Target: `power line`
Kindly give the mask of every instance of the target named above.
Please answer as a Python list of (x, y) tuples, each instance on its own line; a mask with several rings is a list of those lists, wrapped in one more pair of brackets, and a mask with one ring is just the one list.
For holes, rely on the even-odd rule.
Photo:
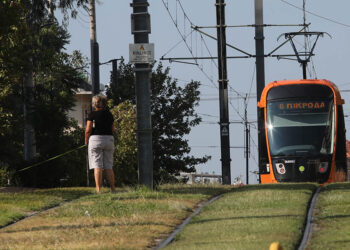
[[(336, 24), (338, 24), (346, 27), (350, 27), (350, 25), (342, 23), (338, 21), (322, 16), (306, 10), (304, 11), (310, 14), (320, 18)], [(288, 2), (284, 0), (279, 0), (282, 2), (291, 6), (300, 10), (304, 10), (303, 9)]]
[(208, 114), (201, 113), (197, 113), (198, 115), (210, 117), (219, 118), (219, 116), (212, 115)]
[[(189, 46), (184, 36), (181, 32), (178, 25), (177, 20), (178, 19), (174, 19), (174, 18), (170, 12), (168, 5), (162, 0), (162, 2), (175, 26), (182, 39), (191, 55), (193, 59), (197, 64), (197, 66), (200, 70), (212, 84), (217, 90), (219, 88), (218, 87), (214, 82), (212, 78), (210, 78), (208, 74), (204, 71), (202, 67), (200, 67), (198, 63), (198, 59), (194, 56), (192, 48)], [(188, 21), (191, 25), (195, 27), (194, 23), (190, 20), (183, 7), (180, 0), (176, 0), (177, 3), (179, 3), (181, 9), (184, 15), (184, 19)], [(229, 102), (231, 106), (238, 115), (243, 120), (244, 120), (242, 116), (239, 112), (234, 106), (230, 100), (229, 101)], [(228, 85), (230, 89), (234, 92), (239, 96), (243, 97), (241, 94)], [(204, 39), (203, 38), (201, 34), (202, 41), (204, 42), (204, 43), (206, 47), (209, 54), (211, 55), (210, 51), (207, 46)], [(215, 62), (212, 58), (211, 60), (215, 63)], [(216, 66), (217, 68), (217, 64), (215, 64)]]
[[(164, 57), (174, 49), (180, 44), (184, 41), (182, 40), (179, 41), (168, 50), (162, 57)], [(191, 30), (191, 32), (184, 36), (185, 38), (186, 40), (187, 38), (187, 37), (193, 33), (194, 31), (195, 30)]]
[[(165, 3), (164, 0), (162, 0), (162, 2), (168, 13), (176, 28), (181, 37), (185, 44), (193, 59), (197, 64), (197, 66), (200, 70), (212, 83), (216, 88), (218, 88), (214, 83), (213, 81), (203, 69), (203, 68), (198, 65), (198, 61), (195, 57), (192, 49), (188, 44), (185, 37), (181, 32), (178, 26), (177, 22), (174, 18), (170, 12), (169, 8), (168, 7)], [(191, 23), (189, 19), (188, 18), (186, 13), (184, 13), (185, 18)], [(178, 0), (177, 1), (178, 3)]]
[(251, 83), (249, 91), (245, 101), (245, 105), (249, 104), (248, 103), (248, 100), (250, 97), (253, 84), (255, 75), (256, 68), (256, 64), (254, 64), (254, 68), (251, 80)]

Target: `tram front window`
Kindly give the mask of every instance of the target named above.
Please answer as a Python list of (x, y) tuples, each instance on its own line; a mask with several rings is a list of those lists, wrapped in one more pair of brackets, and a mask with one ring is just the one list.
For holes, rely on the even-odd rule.
[(271, 156), (292, 156), (333, 154), (334, 130), (334, 106), (332, 101), (326, 100), (300, 100), (290, 99), (292, 100), (274, 101), (269, 101), (267, 107), (267, 130)]

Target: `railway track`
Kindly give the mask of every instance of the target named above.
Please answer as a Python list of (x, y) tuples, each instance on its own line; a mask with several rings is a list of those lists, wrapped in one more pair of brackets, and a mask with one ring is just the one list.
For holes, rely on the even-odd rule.
[[(319, 186), (315, 191), (312, 196), (310, 200), (310, 202), (307, 214), (305, 220), (305, 225), (304, 229), (303, 236), (298, 247), (296, 248), (299, 250), (304, 250), (306, 247), (311, 237), (312, 225), (314, 208), (317, 201), (318, 196), (322, 187)], [(208, 201), (209, 202), (204, 203), (193, 212), (183, 223), (179, 226), (165, 239), (152, 249), (158, 250), (163, 248), (172, 242), (177, 234), (188, 224), (193, 217), (197, 215), (201, 212), (202, 208), (212, 203), (222, 196), (223, 195), (219, 195)], [(270, 248), (271, 250), (271, 245)], [(278, 249), (280, 248), (275, 248)]]
[(309, 240), (311, 235), (312, 225), (312, 220), (314, 208), (320, 191), (321, 189), (321, 187), (319, 186), (314, 193), (310, 203), (307, 215), (305, 228), (304, 230), (303, 237), (298, 248), (298, 250), (304, 250)]

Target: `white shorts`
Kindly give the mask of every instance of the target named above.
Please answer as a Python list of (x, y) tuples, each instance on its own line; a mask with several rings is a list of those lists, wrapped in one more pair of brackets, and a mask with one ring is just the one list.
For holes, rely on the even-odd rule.
[(92, 169), (96, 168), (111, 169), (113, 168), (113, 164), (114, 142), (114, 137), (111, 135), (92, 135), (89, 139), (88, 148), (89, 164), (89, 168)]

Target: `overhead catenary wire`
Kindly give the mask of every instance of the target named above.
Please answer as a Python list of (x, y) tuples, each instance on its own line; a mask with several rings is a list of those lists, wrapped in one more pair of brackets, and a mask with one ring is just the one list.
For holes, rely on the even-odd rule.
[[(161, 58), (163, 58), (169, 53), (174, 50), (177, 46), (183, 42), (183, 38), (174, 45), (167, 51), (165, 51), (167, 52), (163, 54)], [(192, 31), (190, 32), (186, 35), (185, 36), (184, 35), (185, 39), (194, 32), (194, 30), (190, 30)]]
[[(196, 62), (197, 66), (200, 70), (206, 77), (206, 78), (210, 80), (216, 88), (218, 88), (213, 82), (211, 78), (208, 75), (203, 69), (203, 68), (199, 66), (198, 61), (195, 57), (192, 49), (188, 44), (185, 37), (184, 36), (181, 32), (177, 23), (178, 22), (174, 20), (174, 18), (170, 12), (169, 8), (168, 7), (165, 3), (164, 0), (162, 0), (162, 2), (168, 13), (176, 28), (178, 32), (185, 44), (192, 57), (193, 57), (195, 62)], [(183, 15), (189, 20), (186, 14)], [(178, 2), (178, 0), (175, 1)]]
[[(304, 11), (312, 15), (317, 17), (328, 21), (339, 25), (343, 25), (342, 26), (350, 28), (350, 25), (343, 23), (340, 22), (332, 19), (330, 18), (325, 17), (309, 11), (306, 10)], [(304, 10), (303, 9), (295, 5), (290, 3), (290, 2), (283, 0), (279, 0), (282, 2), (291, 6), (300, 10)]]
[[(197, 67), (199, 67), (203, 73), (204, 73), (204, 72), (203, 68), (199, 66), (198, 59), (202, 59), (198, 57), (198, 53), (194, 53), (199, 51), (197, 50), (199, 49), (194, 50), (193, 47), (192, 33), (186, 33), (188, 32), (181, 33), (179, 27), (176, 27), (184, 42), (187, 48), (190, 52), (192, 56), (192, 58), (196, 63)], [(234, 93), (238, 97), (235, 99), (244, 99), (244, 105), (248, 107), (249, 100), (252, 93), (251, 94), (252, 87), (254, 80), (254, 74), (256, 70), (255, 65), (253, 71), (253, 76), (252, 76), (248, 93), (244, 96), (236, 90), (229, 85), (228, 84), (230, 92)], [(181, 10), (184, 18), (188, 22), (193, 25), (193, 24), (190, 20), (189, 16), (186, 13), (184, 9), (180, 0), (175, 0), (178, 5), (179, 9), (175, 10), (177, 11)], [(233, 101), (229, 100), (229, 104), (242, 120), (243, 121), (244, 119), (242, 114), (241, 113), (232, 102)], [(191, 43), (190, 43), (183, 38), (183, 34), (187, 34), (188, 38), (191, 34)], [(206, 74), (205, 74), (206, 76), (214, 87), (217, 88), (217, 86), (212, 79)], [(185, 32), (188, 27), (189, 26), (184, 24), (183, 29)], [(302, 31), (307, 26), (304, 21), (304, 25), (298, 25), (303, 27)], [(213, 62), (215, 62), (213, 57), (209, 58), (207, 59), (209, 59)], [(170, 10), (168, 8), (167, 10), (169, 15), (171, 16)], [(179, 25), (178, 20), (173, 24), (178, 25)], [(164, 5), (168, 7), (169, 7), (167, 3), (166, 5), (163, 0)], [(203, 102), (206, 98), (200, 98)], [(207, 122), (210, 123), (215, 124), (215, 122)], [(285, 44), (284, 42), (279, 48)], [(278, 49), (277, 47), (277, 49), (271, 52), (272, 53)], [(202, 36), (201, 35), (201, 39), (204, 40)], [(193, 58), (195, 57), (194, 54), (198, 58)], [(256, 160), (254, 157), (254, 161), (256, 162)], [(192, 26), (195, 27), (199, 27), (197, 26)], [(257, 145), (252, 144), (255, 146)]]
[(256, 64), (254, 64), (253, 74), (252, 75), (251, 82), (247, 97), (246, 97), (245, 101), (245, 105), (249, 104), (248, 103), (248, 101), (250, 97), (253, 84), (255, 78)]
[[(188, 44), (184, 36), (181, 32), (178, 26), (178, 24), (175, 20), (170, 11), (169, 8), (168, 4), (166, 4), (164, 0), (162, 0), (162, 2), (175, 26), (182, 39), (191, 55), (197, 66), (200, 70), (216, 89), (218, 89), (218, 87), (214, 82), (212, 78), (204, 71), (202, 67), (199, 66), (198, 61), (195, 57), (192, 49)], [(190, 20), (183, 7), (180, 0), (175, 1), (179, 4), (180, 8), (184, 14), (184, 19), (189, 21), (188, 22), (192, 25), (190, 26), (195, 26), (191, 20)], [(238, 115), (243, 121), (243, 117), (230, 101), (229, 102), (231, 106)], [(211, 53), (202, 36), (201, 35), (202, 41), (203, 41), (208, 52), (211, 56)], [(239, 93), (230, 86), (228, 85), (230, 89), (240, 95)], [(211, 58), (211, 59), (214, 63), (215, 61)], [(215, 66), (218, 67), (216, 63), (215, 64)]]

